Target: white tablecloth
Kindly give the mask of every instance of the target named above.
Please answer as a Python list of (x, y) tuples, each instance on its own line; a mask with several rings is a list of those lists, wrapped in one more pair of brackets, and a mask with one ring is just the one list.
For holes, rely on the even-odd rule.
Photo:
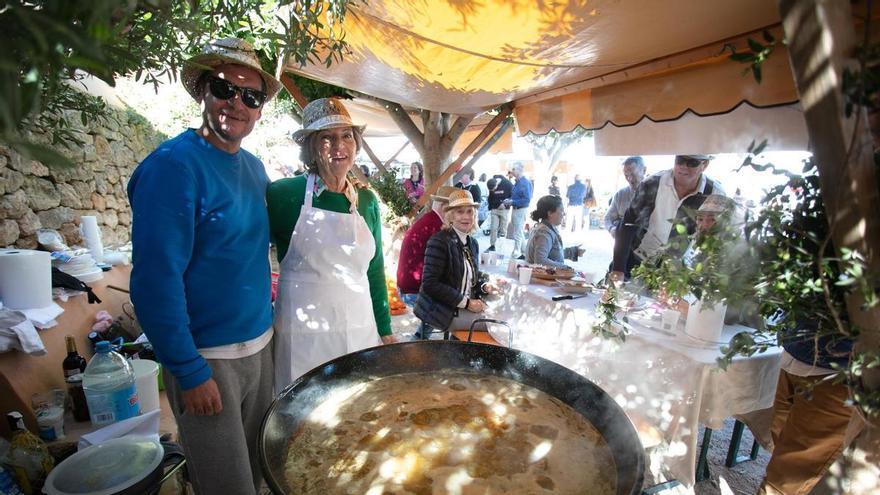
[[(722, 427), (723, 419), (772, 407), (782, 351), (777, 348), (753, 357), (735, 359), (725, 371), (716, 366), (720, 345), (697, 340), (683, 333), (684, 321), (672, 335), (659, 329), (659, 319), (649, 319), (650, 310), (628, 316), (629, 335), (623, 343), (597, 337), (591, 332), (598, 295), (556, 302), (550, 298), (563, 293), (558, 289), (544, 285), (520, 285), (505, 273), (503, 267), (488, 267), (487, 271), (497, 277), (507, 277), (510, 282), (509, 290), (487, 303), (486, 317), (508, 321), (514, 330), (513, 347), (544, 357), (576, 371), (600, 386), (614, 398), (632, 420), (650, 454), (650, 470), (666, 474), (688, 485), (694, 484), (696, 459), (699, 451), (697, 443), (699, 423), (713, 429)], [(741, 326), (725, 326), (721, 341), (727, 343), (735, 333), (751, 330)], [(497, 341), (506, 345), (508, 335), (504, 327), (491, 327), (490, 332)]]

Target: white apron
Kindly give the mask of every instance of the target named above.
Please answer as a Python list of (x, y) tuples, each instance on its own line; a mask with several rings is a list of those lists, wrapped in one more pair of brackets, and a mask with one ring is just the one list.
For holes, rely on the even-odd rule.
[(312, 206), (315, 176), (309, 173), (302, 210), (292, 233), (288, 250), (281, 263), (275, 307), (275, 391), (281, 391), (295, 379), (315, 367), (342, 355), (381, 344), (374, 317), (367, 276), (367, 270), (376, 248), (375, 242), (365, 221), (353, 205), (347, 214), (318, 209)]

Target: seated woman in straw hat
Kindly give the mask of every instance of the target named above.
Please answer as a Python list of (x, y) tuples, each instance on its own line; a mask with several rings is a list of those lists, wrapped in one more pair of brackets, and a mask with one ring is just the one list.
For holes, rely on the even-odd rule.
[(430, 238), (427, 244), (421, 285), (414, 313), (423, 322), (419, 332), (421, 338), (427, 338), (433, 330), (453, 330), (469, 328), (472, 321), (479, 318), (486, 306), (480, 297), (494, 291), (490, 284), (483, 282), (477, 263), (479, 255), (477, 243), (470, 235), (476, 228), (476, 207), (480, 205), (473, 201), (471, 194), (465, 190), (458, 189), (450, 193), (448, 202), (444, 209), (444, 227)]
[(304, 109), (303, 128), (294, 134), (294, 139), (301, 147), (300, 158), (307, 168), (307, 175), (279, 180), (268, 186), (267, 198), (271, 236), (276, 244), (281, 268), (275, 310), (275, 349), (276, 389), (281, 390), (295, 379), (316, 366), (342, 355), (380, 344), (393, 342), (381, 242), (381, 223), (377, 198), (370, 190), (354, 186), (347, 175), (361, 146), (363, 126), (354, 125), (346, 109), (338, 99), (326, 98), (312, 101)]

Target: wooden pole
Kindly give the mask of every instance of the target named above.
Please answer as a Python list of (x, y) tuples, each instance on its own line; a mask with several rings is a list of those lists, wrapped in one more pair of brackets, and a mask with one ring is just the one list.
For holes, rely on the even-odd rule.
[(391, 164), (396, 158), (410, 143), (411, 142), (407, 140), (398, 150), (398, 151), (394, 153), (394, 155), (385, 162), (385, 166), (386, 168), (390, 166)]
[(290, 76), (286, 73), (281, 72), (279, 78), (279, 80), (298, 105), (303, 108), (309, 103), (308, 99), (303, 94)]
[(507, 103), (502, 105), (499, 112), (483, 129), (478, 136), (474, 138), (457, 159), (448, 166), (436, 180), (426, 187), (425, 193), (423, 194), (410, 213), (410, 215), (414, 215), (426, 204), (428, 200), (439, 188), (443, 184), (460, 168), (462, 164), (480, 145), (511, 113), (513, 109), (513, 103)]
[(388, 172), (387, 170), (382, 162), (373, 151), (366, 141), (366, 139), (362, 139), (362, 142), (364, 149), (372, 161), (382, 173)]
[(474, 165), (484, 154), (488, 152), (491, 148), (507, 131), (513, 123), (513, 120), (508, 118), (503, 122), (501, 126), (493, 135), (490, 139), (485, 142), (477, 152), (472, 156), (468, 162), (460, 171), (460, 173), (465, 173), (471, 170)]
[[(854, 69), (853, 53), (857, 40), (850, 3), (846, 0), (779, 0), (780, 12), (789, 46), (789, 54), (819, 174), (822, 195), (830, 225), (830, 234), (836, 249), (848, 248), (860, 252), (865, 258), (869, 278), (880, 276), (880, 220), (877, 215), (880, 205), (878, 194), (878, 179), (873, 159), (872, 138), (864, 109), (856, 107), (851, 116), (846, 117), (842, 83), (844, 69)], [(855, 432), (864, 427), (847, 454), (852, 459), (848, 462), (838, 461), (845, 472), (843, 490), (850, 493), (876, 493), (880, 486), (875, 455), (880, 451), (880, 423), (876, 418), (863, 418), (855, 414), (849, 430)], [(880, 349), (880, 307), (864, 309), (860, 295), (847, 297), (847, 310), (850, 324), (860, 329), (854, 350), (870, 355)], [(856, 385), (873, 392), (880, 390), (880, 370), (866, 368)], [(872, 481), (868, 483), (855, 483), (855, 479)], [(865, 18), (875, 17), (870, 11)]]

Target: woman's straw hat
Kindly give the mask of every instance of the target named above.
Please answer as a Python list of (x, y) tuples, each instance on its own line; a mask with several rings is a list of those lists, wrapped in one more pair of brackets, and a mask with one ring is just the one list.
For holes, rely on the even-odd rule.
[(466, 190), (456, 188), (456, 190), (450, 193), (448, 202), (443, 211), (448, 211), (456, 208), (465, 207), (476, 207), (480, 205), (472, 200), (473, 198), (470, 192)]
[(293, 139), (297, 144), (301, 145), (310, 134), (317, 131), (334, 128), (345, 127), (357, 127), (362, 133), (365, 127), (364, 125), (355, 125), (352, 121), (349, 113), (339, 99), (335, 98), (321, 98), (308, 103), (303, 110), (303, 115), (302, 128), (293, 134)]

